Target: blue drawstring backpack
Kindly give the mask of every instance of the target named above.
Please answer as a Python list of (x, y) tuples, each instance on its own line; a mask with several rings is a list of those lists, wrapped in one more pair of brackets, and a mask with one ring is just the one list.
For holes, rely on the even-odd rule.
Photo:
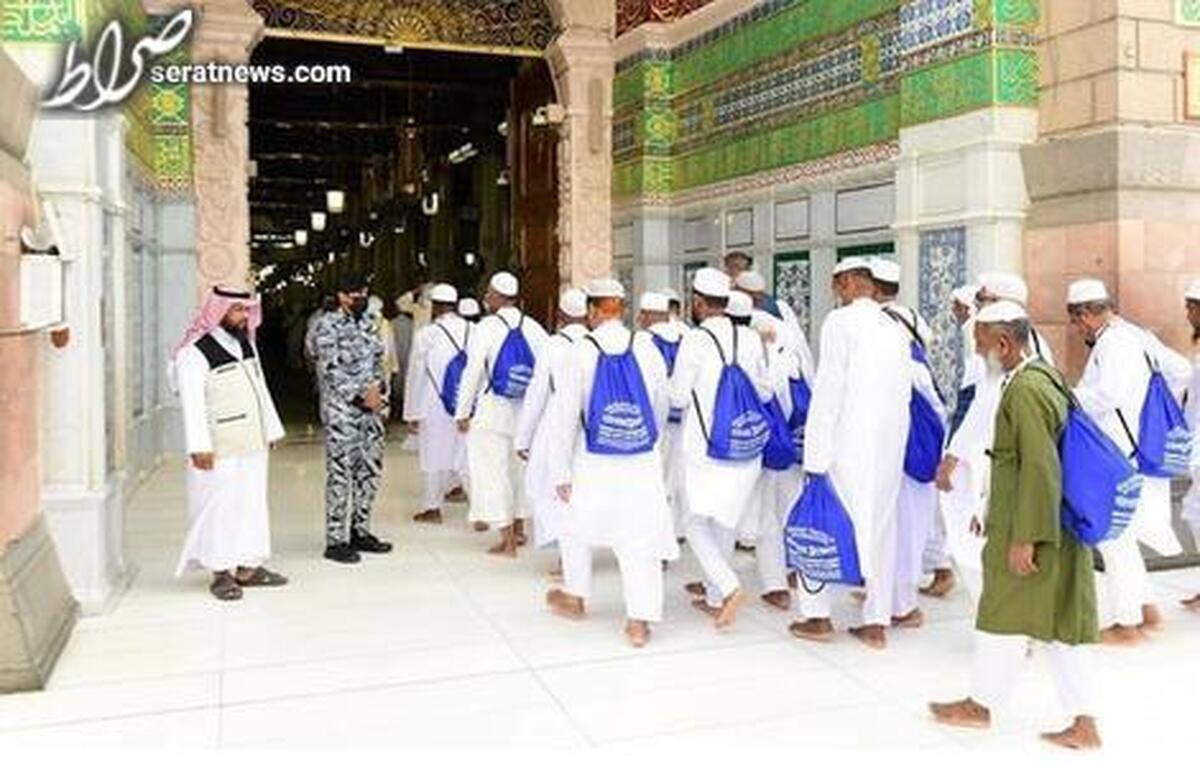
[(797, 448), (777, 396), (763, 403), (769, 426), (769, 438), (763, 450), (763, 468), (775, 471), (786, 471), (798, 463)]
[(802, 464), (804, 456), (805, 428), (812, 397), (812, 391), (805, 379), (801, 376), (795, 379), (789, 378), (789, 386), (792, 404), (792, 412), (788, 420), (788, 427), (792, 435), (797, 454), (797, 463)]
[(467, 326), (463, 345), (459, 345), (450, 332), (442, 324), (436, 324), (442, 331), (455, 349), (456, 353), (447, 365), (443, 374), (441, 385), (437, 390), (444, 409), (451, 417), (455, 414), (460, 383), (467, 361), (466, 346), (469, 339), (470, 327)]
[(523, 398), (532, 378), (535, 361), (533, 353), (522, 331), (523, 314), (516, 327), (510, 327), (498, 313), (496, 317), (507, 327), (508, 332), (497, 354), (489, 382), (489, 389), (497, 395), (514, 400)]
[(1151, 375), (1141, 411), (1138, 439), (1136, 443), (1136, 458), (1142, 475), (1159, 478), (1171, 478), (1189, 475), (1193, 438), (1182, 409), (1170, 391), (1164, 376), (1154, 361), (1147, 354), (1146, 359)]
[(653, 450), (658, 437), (658, 431), (644, 379), (633, 350), (634, 333), (630, 333), (630, 345), (623, 353), (607, 354), (590, 334), (586, 338), (597, 348), (598, 356), (587, 413), (584, 422), (587, 449), (590, 453), (605, 455), (637, 455)]
[[(935, 479), (946, 437), (946, 428), (938, 412), (928, 398), (914, 387), (910, 395), (909, 408), (910, 426), (907, 438), (904, 462), (904, 470), (907, 476), (922, 484), (932, 483)], [(894, 311), (886, 309), (886, 313), (906, 327), (911, 335), (910, 356), (913, 361), (930, 370), (924, 346), (915, 326)], [(931, 372), (931, 378), (939, 399), (944, 401)]]
[(665, 362), (668, 376), (672, 376), (674, 369), (679, 349), (682, 339), (672, 342), (657, 334), (652, 334), (652, 339), (655, 345), (663, 357)]
[(789, 514), (784, 534), (787, 565), (809, 581), (857, 586), (863, 585), (864, 581), (860, 566), (857, 543), (853, 523), (826, 474), (810, 474), (807, 479), (803, 492)]
[(769, 295), (764, 295), (761, 300), (761, 309), (775, 318), (782, 320), (783, 316), (776, 299)]
[(695, 391), (692, 392), (693, 404), (707, 444), (707, 456), (718, 460), (745, 461), (760, 458), (771, 433), (765, 410), (754, 385), (747, 374), (737, 362), (737, 328), (733, 327), (733, 357), (727, 361), (717, 338), (708, 328), (699, 328), (712, 339), (722, 359), (723, 367), (717, 387), (713, 408), (713, 424), (710, 432), (705, 428), (701, 409)]
[(954, 412), (951, 418), (951, 422), (949, 436), (952, 437), (956, 434), (964, 421), (967, 413), (974, 400), (976, 393), (976, 385), (971, 385), (959, 390), (956, 404)]
[(1044, 373), (1068, 401), (1067, 419), (1059, 442), (1060, 461), (1062, 468), (1063, 498), (1061, 521), (1063, 528), (1085, 545), (1093, 546), (1103, 541), (1115, 539), (1125, 530), (1138, 506), (1143, 479), (1120, 449), (1083, 410), (1072, 393), (1048, 373)]

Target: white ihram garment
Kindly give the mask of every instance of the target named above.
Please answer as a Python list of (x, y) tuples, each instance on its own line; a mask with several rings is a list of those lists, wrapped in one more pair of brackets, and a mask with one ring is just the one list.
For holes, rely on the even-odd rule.
[[(668, 421), (659, 444), (663, 462), (664, 476), (669, 504), (672, 511), (672, 517), (677, 537), (683, 537), (686, 512), (686, 492), (684, 482), (684, 474), (682, 448), (682, 414), (677, 422)], [(665, 322), (659, 322), (650, 326), (646, 331), (672, 343), (678, 343), (689, 328), (677, 320), (672, 319)]]
[(689, 330), (681, 344), (670, 386), (670, 405), (685, 409), (682, 431), (682, 449), (688, 513), (684, 528), (690, 545), (710, 585), (714, 586), (722, 598), (727, 597), (740, 586), (730, 563), (732, 535), (755, 489), (761, 470), (761, 457), (744, 462), (709, 458), (706, 434), (712, 422), (717, 387), (725, 361), (730, 361), (735, 355), (734, 337), (737, 336), (736, 359), (755, 387), (760, 400), (768, 398), (771, 392), (761, 340), (756, 332), (747, 327), (735, 327), (726, 316), (706, 318), (700, 328)]
[(469, 344), (468, 323), (450, 311), (418, 330), (414, 337), (406, 371), (403, 408), (404, 420), (419, 423), (418, 441), (419, 461), (424, 480), (422, 511), (440, 509), (445, 495), (454, 485), (454, 477), (463, 448), (463, 437), (442, 402), (440, 395), (447, 367), (458, 352)]
[[(1001, 635), (977, 630), (974, 635), (974, 647), (971, 671), (971, 699), (993, 712), (1004, 709), (1015, 686), (1021, 681), (1020, 672), (1028, 654), (1030, 639), (1023, 635)], [(1046, 654), (1065, 717), (1070, 720), (1080, 716), (1096, 716), (1092, 687), (1090, 653), (1086, 645), (1069, 645), (1055, 641), (1037, 646), (1036, 652)]]
[(455, 419), (472, 421), (466, 438), (468, 474), (470, 481), (470, 520), (506, 527), (522, 515), (521, 484), (522, 471), (515, 457), (513, 439), (522, 399), (511, 399), (495, 394), (487, 387), (497, 355), (510, 330), (519, 324), (536, 360), (546, 343), (547, 334), (537, 321), (521, 313), (516, 307), (505, 307), (479, 321), (473, 329), (468, 350), (468, 362), (461, 381)]
[[(909, 425), (908, 403), (913, 381), (908, 335), (873, 300), (862, 298), (829, 313), (822, 327), (819, 359), (805, 435), (805, 472), (828, 475), (854, 525), (860, 565), (865, 578), (867, 598), (863, 608), (864, 624), (890, 625), (893, 593), (897, 506), (903, 474), (903, 461)], [(801, 593), (801, 613), (808, 618), (829, 618), (829, 591), (823, 589), (815, 594)]]
[[(200, 471), (188, 462), (186, 476), (187, 482), (189, 527), (177, 566), (176, 576), (188, 570), (230, 571), (238, 567), (257, 567), (267, 560), (271, 554), (268, 500), (268, 452), (264, 447), (284, 437), (284, 431), (272, 399), (257, 364), (247, 364), (257, 397), (256, 403), (246, 408), (259, 414), (262, 451), (226, 457), (216, 454), (212, 470)], [(206, 397), (206, 386), (211, 369), (205, 356), (193, 345), (181, 350), (174, 361), (185, 431), (186, 450), (189, 455), (215, 452)], [(244, 361), (239, 343), (222, 329), (217, 328), (210, 335), (236, 359)]]
[[(1117, 316), (1099, 333), (1075, 392), (1083, 409), (1126, 455), (1132, 455), (1137, 432), (1151, 372), (1145, 358), (1147, 354), (1157, 361), (1173, 393), (1182, 393), (1191, 377), (1191, 367), (1186, 358), (1162, 345), (1153, 335)], [(1105, 572), (1097, 579), (1100, 625), (1134, 626), (1142, 622), (1141, 606), (1154, 601), (1138, 542), (1142, 542), (1164, 555), (1178, 554), (1182, 548), (1171, 527), (1170, 479), (1145, 478), (1141, 498), (1129, 527), (1116, 539), (1103, 542), (1098, 546), (1105, 563)]]
[(550, 457), (556, 452), (562, 452), (563, 448), (556, 445), (549, 416), (557, 397), (558, 385), (565, 377), (572, 347), (587, 331), (582, 324), (570, 324), (550, 337), (537, 363), (519, 415), (514, 442), (515, 450), (528, 452), (524, 473), (524, 495), (534, 523), (534, 543), (539, 549), (558, 541), (565, 505), (558, 497), (549, 475)]
[[(550, 474), (555, 486), (572, 485), (571, 501), (565, 512), (560, 539), (567, 592), (585, 598), (590, 595), (591, 548), (609, 547), (617, 557), (622, 577), (628, 618), (657, 622), (662, 616), (662, 560), (676, 560), (678, 553), (657, 447), (636, 455), (606, 455), (589, 452), (582, 422), (588, 410), (599, 355), (596, 344), (608, 354), (620, 354), (630, 346), (630, 331), (617, 321), (607, 321), (591, 333), (592, 340), (579, 341), (571, 351), (567, 369), (552, 407), (553, 444), (558, 450), (550, 458)], [(663, 358), (647, 334), (638, 333), (633, 340), (634, 355), (645, 385), (660, 438), (668, 410), (667, 376)]]

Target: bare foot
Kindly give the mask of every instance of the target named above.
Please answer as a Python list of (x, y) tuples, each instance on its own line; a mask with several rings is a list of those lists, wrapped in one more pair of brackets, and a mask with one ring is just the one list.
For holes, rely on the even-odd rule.
[(930, 703), (929, 708), (935, 720), (940, 723), (960, 727), (980, 729), (990, 728), (990, 710), (968, 698), (960, 701), (945, 703)]
[(719, 611), (714, 620), (716, 628), (720, 630), (726, 629), (732, 626), (736, 618), (737, 613), (740, 607), (744, 603), (745, 597), (744, 592), (739, 588), (733, 591), (730, 595), (726, 597)]
[(783, 611), (789, 610), (791, 606), (791, 593), (785, 590), (776, 590), (762, 594), (761, 598), (765, 603), (778, 610)]
[(827, 642), (833, 639), (835, 632), (834, 628), (830, 620), (826, 618), (813, 618), (791, 623), (788, 628), (792, 636), (801, 639), (819, 642)]
[(524, 520), (517, 519), (510, 528), (515, 539), (515, 545), (519, 547), (527, 545), (527, 540), (525, 532)]
[(501, 556), (511, 558), (516, 558), (518, 543), (514, 535), (511, 527), (501, 528), (501, 541), (487, 550), (488, 555)]
[(709, 605), (703, 597), (695, 598), (691, 601), (692, 607), (702, 612), (711, 617), (715, 617), (719, 613), (720, 609)]
[(1100, 631), (1100, 642), (1107, 645), (1126, 647), (1136, 646), (1142, 642), (1142, 636), (1136, 627), (1124, 626), (1115, 624)]
[(924, 622), (924, 616), (920, 608), (916, 608), (908, 613), (901, 616), (893, 616), (891, 620), (892, 626), (898, 628), (914, 629), (922, 626)]
[(434, 524), (441, 524), (443, 520), (439, 509), (430, 509), (418, 513), (413, 516), (413, 520), (419, 523)]
[(886, 647), (886, 635), (883, 625), (872, 624), (859, 627), (853, 627), (848, 630), (850, 634), (872, 649), (882, 649)]
[(489, 530), (489, 526), (487, 522), (477, 521), (473, 523), (473, 530), (476, 532), (485, 532)]
[(954, 587), (956, 582), (953, 571), (947, 568), (941, 568), (934, 571), (934, 578), (930, 585), (918, 590), (923, 595), (938, 598), (944, 598)]
[(630, 642), (633, 647), (638, 648), (644, 647), (649, 640), (650, 634), (649, 626), (647, 622), (638, 620), (628, 620), (625, 627), (625, 633)]
[(1097, 749), (1101, 748), (1101, 740), (1094, 718), (1087, 716), (1077, 716), (1071, 726), (1058, 732), (1040, 734), (1043, 740), (1061, 747), (1077, 750)]
[(1160, 632), (1163, 628), (1163, 618), (1161, 612), (1157, 606), (1153, 604), (1142, 604), (1142, 622), (1138, 628), (1143, 632)]
[(445, 502), (457, 503), (463, 503), (467, 501), (467, 496), (465, 491), (460, 485), (450, 490), (444, 497)]
[(684, 586), (685, 591), (692, 596), (703, 597), (706, 595), (706, 589), (704, 583), (700, 581), (686, 583)]
[(546, 595), (546, 602), (554, 614), (573, 619), (582, 619), (585, 614), (585, 604), (582, 598), (569, 594), (561, 589), (555, 588), (549, 590)]
[(1182, 606), (1187, 609), (1196, 612), (1200, 612), (1200, 593), (1190, 598), (1181, 601)]

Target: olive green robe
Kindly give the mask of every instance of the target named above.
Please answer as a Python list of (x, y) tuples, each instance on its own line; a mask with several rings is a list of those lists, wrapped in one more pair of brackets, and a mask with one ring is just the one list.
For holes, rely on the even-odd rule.
[[(1092, 552), (1061, 527), (1062, 473), (1057, 444), (1064, 428), (1068, 406), (1061, 374), (1040, 361), (1033, 361), (1014, 374), (1003, 392), (996, 419), (990, 492), (983, 557), (983, 583), (976, 624), (978, 630), (992, 633), (1025, 635), (1040, 640), (1074, 644), (1095, 642), (1098, 635)], [(1034, 543), (1037, 573), (1021, 578), (1008, 570), (1008, 547), (1017, 543)]]

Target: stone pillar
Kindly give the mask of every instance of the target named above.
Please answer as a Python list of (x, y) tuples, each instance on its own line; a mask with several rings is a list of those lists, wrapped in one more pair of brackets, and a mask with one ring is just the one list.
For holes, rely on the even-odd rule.
[(594, 277), (607, 275), (611, 272), (612, 107), (613, 53), (610, 32), (586, 27), (568, 27), (548, 48), (547, 57), (565, 115), (560, 127), (559, 164), (559, 221), (558, 226), (560, 275), (565, 282), (579, 285)]
[[(245, 289), (250, 284), (248, 181), (249, 137), (247, 125), (248, 89), (244, 84), (192, 86), (192, 122), (194, 141), (194, 178), (196, 206), (197, 291), (203, 292), (218, 284)], [(200, 18), (193, 36), (192, 60), (197, 63), (216, 62), (232, 64), (245, 63), (262, 34), (264, 23), (245, 0), (205, 0), (200, 5)]]
[(21, 328), (20, 227), (33, 223), (30, 175), (23, 162), (37, 93), (11, 60), (0, 50), (0, 104), (6, 105), (5, 115), (0, 116), (0, 363), (0, 493), (0, 693), (43, 687), (74, 626), (78, 612), (60, 568), (56, 551), (41, 515), (38, 408), (40, 389), (39, 351), (45, 340), (43, 331)]

